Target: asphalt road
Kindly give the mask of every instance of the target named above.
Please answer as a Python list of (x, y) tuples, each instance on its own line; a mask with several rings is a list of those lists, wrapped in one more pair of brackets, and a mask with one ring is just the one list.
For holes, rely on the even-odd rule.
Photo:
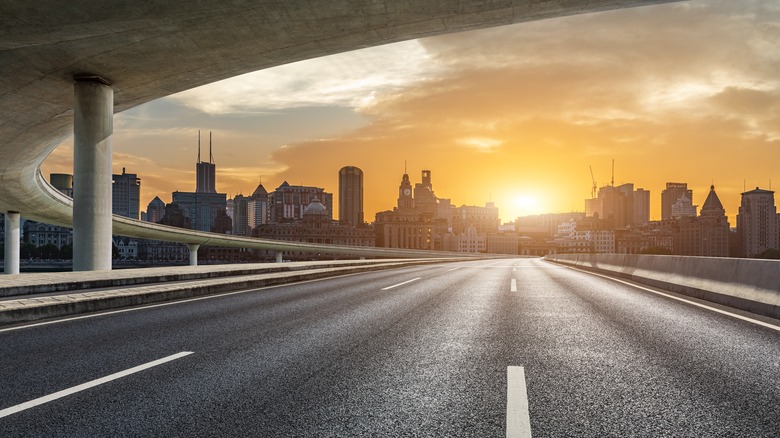
[[(216, 436), (299, 437), (358, 436), (495, 437), (506, 435), (508, 394), (517, 395), (518, 386), (508, 385), (508, 367), (523, 367), (532, 436), (780, 437), (780, 331), (602, 278), (531, 258), (432, 265), (340, 277), (0, 332), (0, 437)], [(38, 399), (74, 387), (82, 390), (50, 400)], [(113, 380), (78, 386), (110, 375)], [(41, 403), (33, 406), (22, 405), (35, 399)], [(114, 376), (126, 370), (136, 371), (128, 375)]]

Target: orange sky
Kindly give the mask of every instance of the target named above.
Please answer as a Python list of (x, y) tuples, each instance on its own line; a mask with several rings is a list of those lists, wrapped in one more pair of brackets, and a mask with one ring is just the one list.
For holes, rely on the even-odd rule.
[[(768, 188), (770, 180), (780, 181), (780, 3), (769, 1), (694, 1), (556, 19), (413, 41), (299, 63), (244, 76), (156, 101), (116, 116), (113, 165), (116, 173), (123, 167), (142, 178), (142, 210), (155, 195), (169, 203), (172, 190), (193, 191), (198, 128), (207, 146), (208, 130), (214, 130), (218, 191), (249, 195), (260, 179), (270, 191), (286, 179), (292, 184), (317, 185), (338, 196), (338, 169), (353, 164), (365, 172), (365, 218), (394, 206), (406, 159), (412, 181), (418, 183), (421, 169), (431, 169), (435, 193), (457, 204), (482, 205), (492, 198), (505, 222), (526, 214), (582, 210), (592, 185), (588, 166), (592, 164), (599, 187), (610, 181), (611, 159), (616, 159), (615, 184), (630, 182), (651, 191), (652, 218), (660, 217), (660, 193), (666, 181), (687, 182), (694, 191), (694, 204), (702, 204), (713, 182), (733, 226), (743, 186)], [(72, 147), (66, 142), (44, 163), (43, 172), (72, 172)]]

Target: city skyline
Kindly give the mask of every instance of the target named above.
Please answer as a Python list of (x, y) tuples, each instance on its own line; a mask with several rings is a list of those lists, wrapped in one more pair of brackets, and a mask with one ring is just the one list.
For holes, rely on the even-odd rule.
[[(651, 219), (660, 218), (660, 193), (667, 181), (685, 181), (694, 192), (693, 204), (702, 204), (711, 183), (717, 187), (731, 223), (735, 222), (741, 192), (757, 187), (770, 188), (769, 180), (778, 180), (780, 97), (775, 23), (780, 20), (780, 8), (776, 3), (758, 1), (730, 2), (694, 1), (563, 18), (406, 42), (287, 65), (184, 92), (116, 115), (114, 173), (125, 167), (144, 178), (143, 206), (156, 195), (169, 202), (171, 191), (190, 191), (197, 130), (214, 130), (214, 157), (221, 169), (216, 181), (221, 192), (249, 194), (259, 180), (273, 188), (286, 181), (337, 189), (339, 167), (352, 164), (365, 171), (365, 215), (368, 220), (391, 204), (386, 194), (393, 193), (406, 159), (412, 176), (428, 168), (436, 171), (437, 189), (459, 205), (482, 205), (490, 199), (498, 205), (503, 222), (521, 215), (559, 211), (582, 211), (592, 185), (588, 165), (592, 165), (600, 187), (610, 180), (611, 158), (616, 160), (615, 185), (628, 181), (651, 191)], [(44, 162), (43, 173), (72, 173), (72, 150), (66, 142)]]

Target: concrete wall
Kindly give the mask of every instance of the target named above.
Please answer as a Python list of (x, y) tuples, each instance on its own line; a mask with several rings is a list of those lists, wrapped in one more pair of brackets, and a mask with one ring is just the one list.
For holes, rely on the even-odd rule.
[(674, 256), (609, 254), (560, 254), (546, 257), (548, 260), (630, 280), (755, 313), (780, 319), (780, 261), (771, 260)]

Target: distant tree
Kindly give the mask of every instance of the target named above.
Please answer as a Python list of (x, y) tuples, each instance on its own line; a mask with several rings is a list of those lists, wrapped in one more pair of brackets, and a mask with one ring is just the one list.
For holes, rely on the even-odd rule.
[(73, 249), (72, 244), (68, 244), (61, 247), (59, 253), (59, 258), (62, 259), (67, 260), (71, 260), (73, 257)]
[(31, 259), (37, 257), (37, 249), (35, 245), (29, 242), (25, 242), (20, 245), (20, 259)]
[(643, 249), (639, 251), (639, 254), (654, 255), (672, 255), (672, 251), (667, 248), (663, 247), (649, 247)]
[(765, 259), (780, 259), (780, 249), (778, 249), (770, 248), (754, 256), (754, 258)]
[(48, 243), (38, 248), (37, 247), (37, 252), (38, 256), (44, 259), (55, 259), (59, 258), (60, 251), (58, 247), (52, 243)]

